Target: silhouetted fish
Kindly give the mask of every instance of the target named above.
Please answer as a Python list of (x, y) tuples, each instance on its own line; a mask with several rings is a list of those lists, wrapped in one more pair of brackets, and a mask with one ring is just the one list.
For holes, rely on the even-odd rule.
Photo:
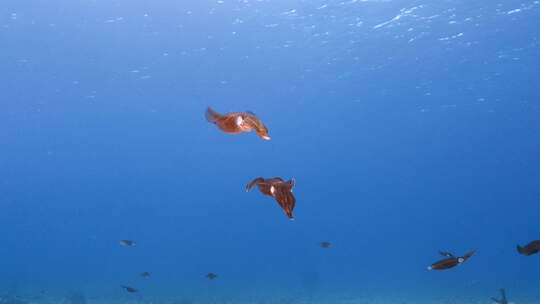
[(267, 128), (255, 114), (251, 112), (233, 112), (224, 114), (220, 114), (216, 112), (209, 107), (206, 112), (205, 116), (208, 121), (215, 124), (223, 131), (230, 134), (238, 134), (244, 132), (249, 132), (254, 130), (259, 137), (265, 140), (270, 140)]
[(295, 180), (293, 179), (286, 181), (279, 177), (276, 177), (267, 179), (259, 177), (251, 181), (246, 187), (246, 192), (251, 190), (255, 185), (259, 188), (260, 192), (268, 196), (274, 197), (274, 198), (285, 212), (289, 219), (293, 220), (293, 210), (295, 206), (296, 201), (294, 195), (292, 194), (292, 190), (295, 185)]
[(137, 244), (134, 241), (130, 240), (120, 240), (119, 243), (121, 246), (130, 247), (134, 246)]
[(456, 257), (452, 254), (448, 252), (439, 251), (441, 252), (438, 252), (442, 255), (448, 257), (445, 259), (441, 260), (434, 263), (430, 266), (429, 265), (428, 270), (443, 270), (455, 267), (463, 263), (476, 253), (473, 251), (469, 252), (463, 256), (459, 257)]
[(320, 246), (323, 248), (329, 248), (333, 245), (331, 243), (327, 241), (324, 241), (320, 243)]
[(144, 278), (149, 278), (151, 275), (151, 273), (147, 272), (143, 272), (139, 275)]
[(126, 290), (126, 291), (130, 293), (134, 293), (138, 292), (138, 290), (132, 287), (122, 285), (120, 286)]
[(521, 254), (527, 256), (529, 256), (537, 253), (540, 252), (540, 240), (535, 240), (522, 247), (519, 245), (517, 245), (517, 251)]
[(217, 275), (214, 273), (211, 272), (207, 274), (206, 277), (207, 278), (210, 280), (213, 280), (217, 278)]

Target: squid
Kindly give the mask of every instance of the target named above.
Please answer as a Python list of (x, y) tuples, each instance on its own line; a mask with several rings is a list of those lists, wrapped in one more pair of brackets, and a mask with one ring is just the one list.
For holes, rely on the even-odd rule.
[(225, 133), (232, 134), (237, 134), (254, 131), (262, 140), (270, 140), (267, 127), (262, 122), (253, 112), (234, 112), (223, 114), (218, 113), (209, 107), (206, 112), (206, 118), (209, 122), (214, 124)]
[(292, 190), (295, 185), (295, 180), (293, 179), (286, 181), (279, 177), (275, 177), (266, 179), (261, 177), (257, 177), (247, 184), (246, 188), (246, 192), (249, 192), (253, 187), (257, 186), (261, 192), (265, 195), (273, 197), (277, 202), (290, 220), (294, 220), (293, 211), (295, 207), (296, 200), (292, 192)]

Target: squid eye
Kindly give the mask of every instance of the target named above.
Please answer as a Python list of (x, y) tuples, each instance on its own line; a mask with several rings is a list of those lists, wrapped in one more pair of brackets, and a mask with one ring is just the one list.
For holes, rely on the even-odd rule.
[(237, 126), (241, 126), (243, 124), (244, 118), (243, 120), (242, 116), (237, 116), (236, 121)]
[(463, 263), (465, 259), (461, 257), (459, 258), (458, 259), (458, 263)]

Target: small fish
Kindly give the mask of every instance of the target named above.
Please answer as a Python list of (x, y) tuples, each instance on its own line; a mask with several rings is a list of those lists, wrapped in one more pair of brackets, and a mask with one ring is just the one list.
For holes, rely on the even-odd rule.
[(244, 112), (234, 112), (223, 114), (218, 113), (209, 107), (205, 114), (206, 118), (209, 122), (213, 123), (224, 132), (230, 134), (237, 134), (245, 132), (250, 132), (254, 130), (259, 137), (265, 140), (270, 140), (267, 127), (262, 122), (254, 113), (248, 111)]
[(122, 285), (120, 286), (126, 290), (126, 291), (130, 293), (134, 293), (138, 292), (138, 290), (132, 287)]
[(440, 251), (439, 253), (443, 256), (448, 257), (444, 259), (436, 262), (432, 264), (432, 265), (428, 267), (428, 270), (443, 270), (455, 267), (456, 266), (460, 265), (470, 258), (472, 256), (476, 253), (473, 251), (469, 252), (463, 256), (459, 257), (454, 256), (452, 253)]
[(295, 185), (295, 178), (288, 181), (284, 181), (281, 177), (277, 177), (266, 179), (261, 177), (257, 177), (250, 182), (246, 187), (246, 192), (250, 191), (254, 186), (258, 187), (261, 193), (265, 195), (273, 197), (284, 211), (290, 220), (294, 220), (293, 211), (295, 207), (296, 200), (292, 192), (293, 188)]
[(211, 272), (207, 274), (206, 277), (207, 278), (210, 280), (213, 280), (217, 278), (217, 274)]
[(529, 256), (537, 253), (540, 252), (540, 240), (535, 240), (531, 242), (524, 246), (517, 245), (517, 249), (518, 253), (523, 254), (521, 255)]
[(497, 299), (493, 297), (490, 299), (496, 303), (501, 304), (507, 304), (509, 303), (506, 297), (505, 289), (503, 288), (501, 288), (500, 291), (501, 295), (501, 299)]
[(149, 278), (151, 275), (151, 273), (149, 272), (143, 272), (139, 275), (144, 278)]
[(121, 246), (128, 247), (132, 247), (136, 245), (136, 243), (134, 241), (130, 240), (120, 240), (119, 243)]
[(327, 241), (324, 241), (320, 243), (320, 245), (321, 247), (327, 249), (325, 248), (329, 248), (333, 245), (331, 243)]

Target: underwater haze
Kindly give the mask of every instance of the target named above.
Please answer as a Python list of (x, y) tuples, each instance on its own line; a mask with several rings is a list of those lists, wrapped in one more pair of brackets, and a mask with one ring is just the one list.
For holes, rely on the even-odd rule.
[[(0, 7), (0, 86), (0, 304), (211, 303), (348, 303), (413, 304), (496, 303), (490, 297), (500, 298), (499, 288), (505, 288), (510, 303), (540, 303), (540, 255), (520, 256), (515, 247), (540, 238), (540, 0), (215, 0), (2, 0)], [(221, 114), (252, 111), (268, 128), (271, 140), (265, 142), (254, 133), (228, 134), (204, 118), (208, 106)], [(289, 220), (274, 198), (244, 187), (256, 177), (294, 179), (294, 221)], [(439, 250), (461, 256), (472, 250), (477, 253), (455, 268), (429, 271), (428, 266), (443, 258)], [(120, 240), (133, 240), (135, 246), (122, 246)]]

